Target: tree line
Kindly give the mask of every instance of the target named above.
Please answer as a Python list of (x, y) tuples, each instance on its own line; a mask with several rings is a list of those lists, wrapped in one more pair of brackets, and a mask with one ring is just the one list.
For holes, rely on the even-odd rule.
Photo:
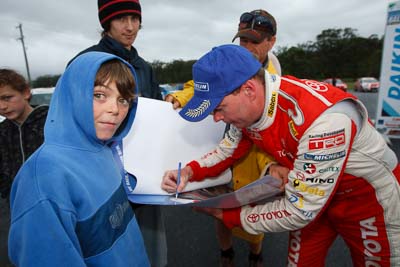
[(330, 77), (338, 77), (350, 79), (354, 79), (364, 76), (370, 76), (379, 78), (383, 44), (383, 37), (380, 38), (376, 35), (372, 35), (366, 38), (358, 35), (356, 30), (351, 28), (343, 29), (330, 29), (324, 30), (316, 36), (316, 41), (298, 45), (290, 48), (284, 47), (278, 49), (277, 56), (282, 66), (283, 74), (289, 74), (301, 78), (310, 78), (318, 80)]
[[(338, 77), (346, 79), (354, 79), (364, 76), (370, 76), (379, 78), (383, 44), (383, 35), (380, 39), (377, 35), (372, 35), (368, 37), (362, 37), (358, 34), (356, 29), (350, 28), (342, 29), (327, 29), (318, 34), (315, 41), (311, 41), (291, 47), (278, 47), (276, 53), (281, 65), (283, 74), (297, 76), (295, 77), (320, 80), (329, 77)], [(151, 63), (160, 84), (169, 83), (181, 83), (192, 79), (192, 66), (197, 60), (175, 60), (168, 63), (157, 61)], [(47, 75), (39, 77), (32, 82), (32, 87), (50, 87), (55, 85), (60, 75)]]

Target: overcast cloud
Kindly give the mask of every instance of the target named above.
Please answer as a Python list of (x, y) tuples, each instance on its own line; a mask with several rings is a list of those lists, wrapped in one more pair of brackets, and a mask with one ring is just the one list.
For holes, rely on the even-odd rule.
[[(276, 47), (291, 46), (315, 40), (316, 35), (325, 29), (350, 27), (356, 29), (359, 35), (366, 37), (376, 33), (380, 38), (384, 32), (387, 8), (389, 0), (341, 0), (337, 1), (327, 0), (214, 0), (207, 1), (191, 0), (141, 0), (143, 22), (143, 27), (134, 45), (142, 57), (151, 62), (157, 60), (168, 62), (177, 59), (189, 60), (198, 58), (208, 51), (214, 46), (231, 42), (232, 38), (236, 32), (239, 17), (242, 12), (262, 8), (270, 12), (277, 19), (278, 27)], [(1, 0), (0, 9), (0, 66), (16, 69), (26, 76), (26, 70), (22, 46), (19, 40), (19, 29), (15, 27), (21, 22), (24, 35), (31, 76), (33, 80), (40, 75), (62, 73), (67, 62), (80, 51), (98, 42), (101, 30), (97, 15), (97, 0), (70, 0), (66, 1), (42, 0)]]

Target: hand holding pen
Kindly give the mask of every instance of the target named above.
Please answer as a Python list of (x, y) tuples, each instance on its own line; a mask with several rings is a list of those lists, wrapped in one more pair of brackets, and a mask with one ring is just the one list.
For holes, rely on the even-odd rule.
[(187, 184), (189, 179), (193, 176), (193, 172), (190, 166), (186, 166), (183, 168), (181, 168), (180, 175), (180, 181), (178, 181), (178, 170), (169, 170), (165, 172), (162, 180), (161, 187), (164, 190), (169, 193), (175, 193), (175, 194), (179, 193), (183, 191)]

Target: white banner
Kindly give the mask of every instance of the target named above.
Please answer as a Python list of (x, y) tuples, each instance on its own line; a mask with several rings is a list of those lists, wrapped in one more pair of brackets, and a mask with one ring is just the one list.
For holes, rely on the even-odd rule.
[(388, 7), (388, 14), (386, 24), (381, 67), (380, 85), (376, 121), (376, 128), (383, 134), (391, 138), (400, 138), (400, 1), (396, 2), (390, 3)]

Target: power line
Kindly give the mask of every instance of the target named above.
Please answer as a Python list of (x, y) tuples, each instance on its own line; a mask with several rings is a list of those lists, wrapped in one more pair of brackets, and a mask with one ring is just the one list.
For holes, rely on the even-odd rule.
[(27, 72), (28, 80), (29, 84), (31, 84), (31, 80), (29, 68), (28, 60), (26, 52), (26, 50), (24, 42), (24, 38), (22, 29), (22, 25), (21, 23), (15, 28), (19, 28), (20, 34), (20, 38), (17, 38), (17, 40), (20, 40), (22, 44), (24, 55), (25, 61)]

